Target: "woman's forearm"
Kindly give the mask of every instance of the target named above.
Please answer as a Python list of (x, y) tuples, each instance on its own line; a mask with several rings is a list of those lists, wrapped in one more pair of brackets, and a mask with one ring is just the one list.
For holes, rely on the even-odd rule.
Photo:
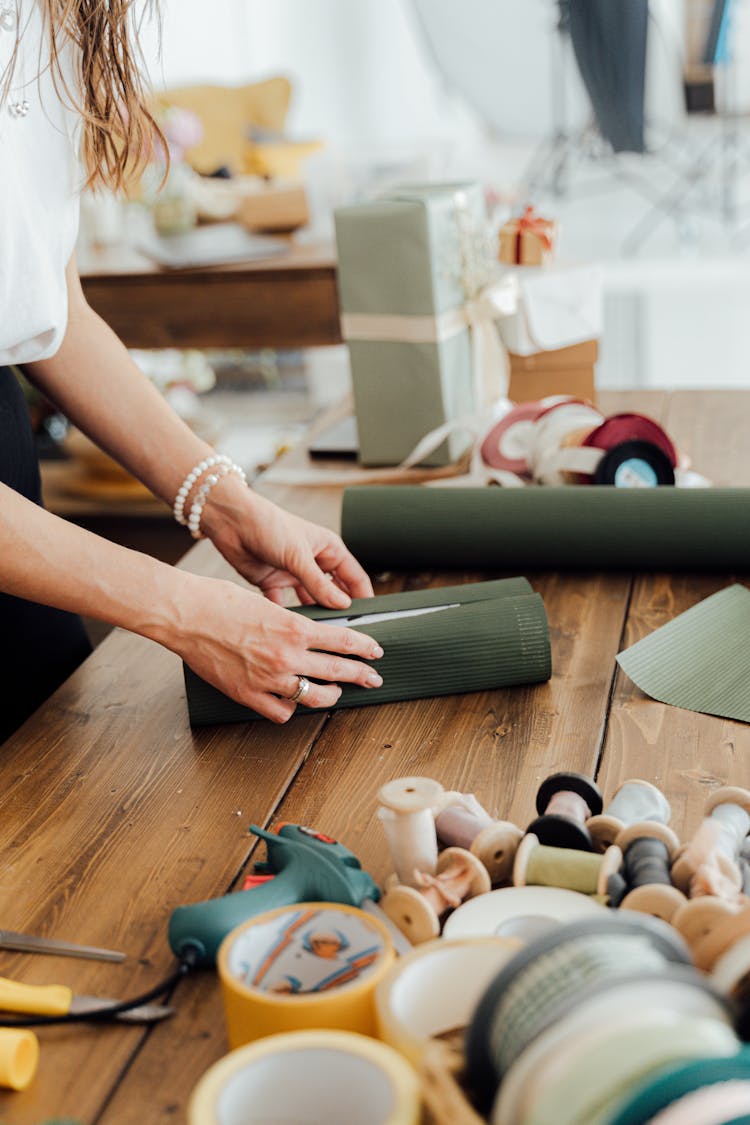
[(93, 617), (126, 628), (163, 643), (169, 643), (181, 616), (181, 608), (192, 576), (161, 563), (150, 557), (114, 544), (53, 515), (0, 483), (0, 589), (22, 598)]
[(178, 489), (190, 469), (213, 451), (174, 412), (129, 356), (127, 350), (112, 331), (87, 304), (83, 295), (74, 261), (68, 268), (69, 319), (65, 338), (58, 352), (50, 359), (27, 365), (26, 372), (35, 385), (85, 433), (168, 503), (172, 504)]

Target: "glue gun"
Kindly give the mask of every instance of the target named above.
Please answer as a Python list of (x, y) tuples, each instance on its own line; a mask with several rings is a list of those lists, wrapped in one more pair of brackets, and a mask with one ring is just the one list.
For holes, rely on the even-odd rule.
[(368, 904), (382, 918), (386, 917), (374, 904), (380, 897), (380, 890), (369, 874), (363, 870), (357, 857), (343, 845), (325, 835), (307, 827), (285, 822), (272, 834), (252, 824), (249, 831), (267, 843), (267, 864), (256, 864), (256, 869), (274, 875), (272, 879), (248, 890), (228, 894), (222, 897), (176, 908), (170, 918), (168, 936), (172, 952), (181, 959), (190, 949), (196, 965), (209, 966), (215, 964), (218, 948), (226, 934), (243, 922), (265, 911), (299, 902), (332, 902), (367, 908)]

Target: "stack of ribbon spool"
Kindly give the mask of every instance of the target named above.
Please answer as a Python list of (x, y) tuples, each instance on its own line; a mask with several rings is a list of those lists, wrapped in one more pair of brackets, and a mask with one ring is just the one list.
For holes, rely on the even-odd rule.
[(330, 902), (297, 903), (260, 914), (225, 936), (218, 959), (230, 1045), (236, 1049), (208, 1071), (194, 1092), (189, 1111), (190, 1125), (241, 1125), (261, 1119), (326, 1121), (326, 1125), (418, 1125), (425, 1105), (434, 1125), (618, 1125), (721, 1125), (750, 1115), (750, 1049), (744, 1048), (750, 1007), (750, 791), (720, 788), (709, 796), (702, 825), (684, 846), (670, 827), (671, 807), (660, 789), (638, 778), (623, 783), (606, 806), (594, 781), (571, 771), (544, 778), (537, 791), (535, 814), (525, 829), (492, 816), (473, 795), (448, 790), (430, 777), (397, 778), (380, 788), (378, 813), (394, 868), (380, 905), (415, 948), (396, 959), (393, 937), (381, 921), (354, 907)]
[(642, 414), (626, 413), (605, 417), (589, 402), (569, 396), (556, 396), (548, 399), (516, 405), (495, 423), (482, 439), (480, 450), (483, 463), (496, 473), (515, 476), (520, 485), (529, 479), (544, 485), (591, 484), (625, 487), (653, 487), (664, 485), (687, 487), (706, 486), (709, 482), (698, 474), (690, 471), (686, 460), (680, 457), (670, 437), (658, 423)]
[[(489, 1122), (527, 1125), (646, 1122), (670, 1108), (663, 1125), (735, 1121), (739, 1104), (750, 1118), (750, 1052), (742, 1047), (750, 989), (750, 839), (750, 791), (722, 787), (709, 797), (704, 821), (690, 842), (682, 846), (669, 825), (671, 806), (658, 788), (638, 778), (623, 783), (606, 808), (592, 779), (559, 772), (539, 785), (535, 817), (526, 830), (491, 817), (473, 795), (450, 792), (428, 778), (402, 778), (380, 788), (378, 816), (385, 830), (395, 873), (387, 882), (382, 904), (391, 919), (419, 947), (392, 967), (376, 990), (379, 1035), (422, 1069), (424, 1096), (436, 1123)], [(714, 1117), (695, 1115), (709, 1097)], [(477, 876), (472, 860), (481, 862), (487, 879)]]

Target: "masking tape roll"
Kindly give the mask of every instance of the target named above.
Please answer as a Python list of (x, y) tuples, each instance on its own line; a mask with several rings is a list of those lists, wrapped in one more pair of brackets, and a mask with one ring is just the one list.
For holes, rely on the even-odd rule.
[(390, 933), (381, 921), (352, 906), (326, 903), (305, 903), (287, 906), (261, 914), (230, 932), (219, 947), (218, 960), (229, 1042), (233, 1048), (268, 1035), (307, 1028), (333, 1028), (375, 1035), (374, 991), (390, 967), (395, 955)]
[(378, 1035), (418, 1067), (430, 1039), (446, 1032), (466, 1027), (481, 996), (492, 979), (521, 946), (520, 941), (510, 938), (479, 938), (450, 941), (439, 939), (422, 945), (398, 960), (376, 988), (375, 1001)]
[(33, 1079), (37, 1069), (39, 1058), (39, 1043), (35, 1034), (30, 1030), (22, 1029), (0, 1028), (0, 1087), (8, 1088), (19, 1091), (26, 1089)]
[(211, 1067), (203, 1076), (192, 1094), (187, 1111), (188, 1125), (247, 1125), (251, 1121), (267, 1121), (285, 1125), (304, 1121), (314, 1125), (418, 1125), (421, 1116), (419, 1081), (411, 1066), (387, 1045), (351, 1032), (308, 1030), (273, 1036), (233, 1051)]
[(443, 938), (459, 938), (487, 936), (512, 937), (527, 941), (558, 924), (605, 912), (606, 908), (593, 899), (574, 891), (554, 887), (527, 886), (502, 888), (470, 900), (458, 907), (448, 918), (443, 929)]

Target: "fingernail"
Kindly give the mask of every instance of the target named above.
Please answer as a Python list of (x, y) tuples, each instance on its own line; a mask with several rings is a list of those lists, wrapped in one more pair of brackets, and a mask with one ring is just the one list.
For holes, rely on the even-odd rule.
[(368, 674), (367, 681), (368, 686), (374, 687), (378, 687), (382, 685), (383, 681), (382, 677), (374, 671)]
[(381, 658), (384, 654), (384, 650), (379, 645), (375, 645), (373, 649), (373, 658)]

